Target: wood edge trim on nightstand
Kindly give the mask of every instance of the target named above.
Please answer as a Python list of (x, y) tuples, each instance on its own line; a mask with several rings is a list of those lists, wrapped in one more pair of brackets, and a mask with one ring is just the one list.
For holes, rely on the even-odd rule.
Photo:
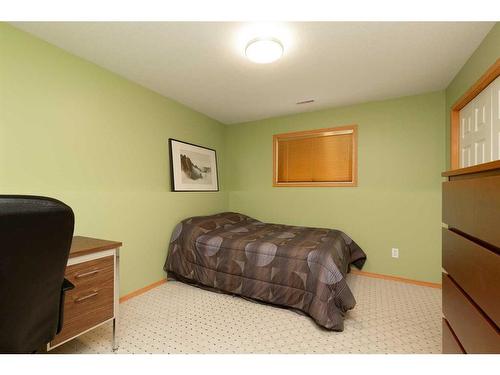
[(81, 263), (98, 259), (103, 258), (109, 256), (114, 256), (117, 254), (118, 248), (115, 249), (105, 250), (104, 250), (97, 252), (96, 252), (85, 254), (80, 255), (72, 258), (68, 258), (67, 266), (70, 266)]
[(119, 299), (119, 302), (122, 303), (128, 300), (145, 293), (146, 292), (159, 286), (167, 282), (167, 279), (162, 279), (160, 280), (155, 282), (151, 284), (132, 292), (125, 295)]
[(116, 249), (121, 248), (121, 245), (110, 245), (108, 246), (104, 246), (99, 248), (95, 248), (78, 252), (76, 253), (70, 253), (68, 259), (70, 259), (78, 257), (85, 255), (96, 253), (109, 250), (113, 250)]
[(397, 276), (386, 275), (374, 273), (352, 269), (351, 272), (352, 274), (357, 275), (375, 278), (387, 280), (400, 282), (410, 284), (427, 287), (438, 289), (442, 289), (442, 285), (439, 283), (435, 283), (416, 280), (401, 277)]
[(123, 245), (123, 242), (104, 240), (90, 237), (80, 236), (74, 236), (72, 242), (69, 255), (69, 259), (92, 253), (121, 248)]

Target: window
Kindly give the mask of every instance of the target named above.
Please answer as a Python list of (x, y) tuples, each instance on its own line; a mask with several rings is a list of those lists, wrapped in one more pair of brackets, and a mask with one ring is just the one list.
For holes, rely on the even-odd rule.
[(273, 186), (357, 186), (357, 125), (339, 127), (274, 135), (273, 140)]

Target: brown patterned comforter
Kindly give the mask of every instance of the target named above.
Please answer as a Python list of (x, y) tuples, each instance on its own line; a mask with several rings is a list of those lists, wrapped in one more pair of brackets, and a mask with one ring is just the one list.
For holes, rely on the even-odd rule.
[(188, 218), (177, 225), (172, 234), (167, 258), (164, 268), (169, 277), (227, 293), (240, 295), (249, 298), (299, 310), (311, 316), (319, 325), (331, 330), (342, 331), (344, 314), (354, 307), (356, 302), (345, 280), (345, 275), (349, 272), (351, 263), (361, 269), (366, 259), (366, 255), (354, 241), (341, 231), (329, 229), (311, 228), (264, 223), (241, 214), (228, 212), (210, 216)]

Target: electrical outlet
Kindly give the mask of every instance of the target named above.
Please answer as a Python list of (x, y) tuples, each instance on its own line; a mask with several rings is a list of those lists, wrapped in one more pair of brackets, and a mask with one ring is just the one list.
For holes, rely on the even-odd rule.
[(399, 258), (399, 249), (397, 248), (392, 248), (392, 257), (395, 258)]

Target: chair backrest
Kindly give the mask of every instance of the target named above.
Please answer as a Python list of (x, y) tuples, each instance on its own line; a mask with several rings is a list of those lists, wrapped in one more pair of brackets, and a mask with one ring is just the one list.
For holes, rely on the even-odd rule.
[(41, 348), (55, 336), (59, 319), (59, 306), (65, 269), (70, 250), (74, 226), (74, 214), (70, 207), (59, 201), (50, 198), (30, 196), (10, 196), (0, 195), (0, 353), (21, 353), (32, 352)]

